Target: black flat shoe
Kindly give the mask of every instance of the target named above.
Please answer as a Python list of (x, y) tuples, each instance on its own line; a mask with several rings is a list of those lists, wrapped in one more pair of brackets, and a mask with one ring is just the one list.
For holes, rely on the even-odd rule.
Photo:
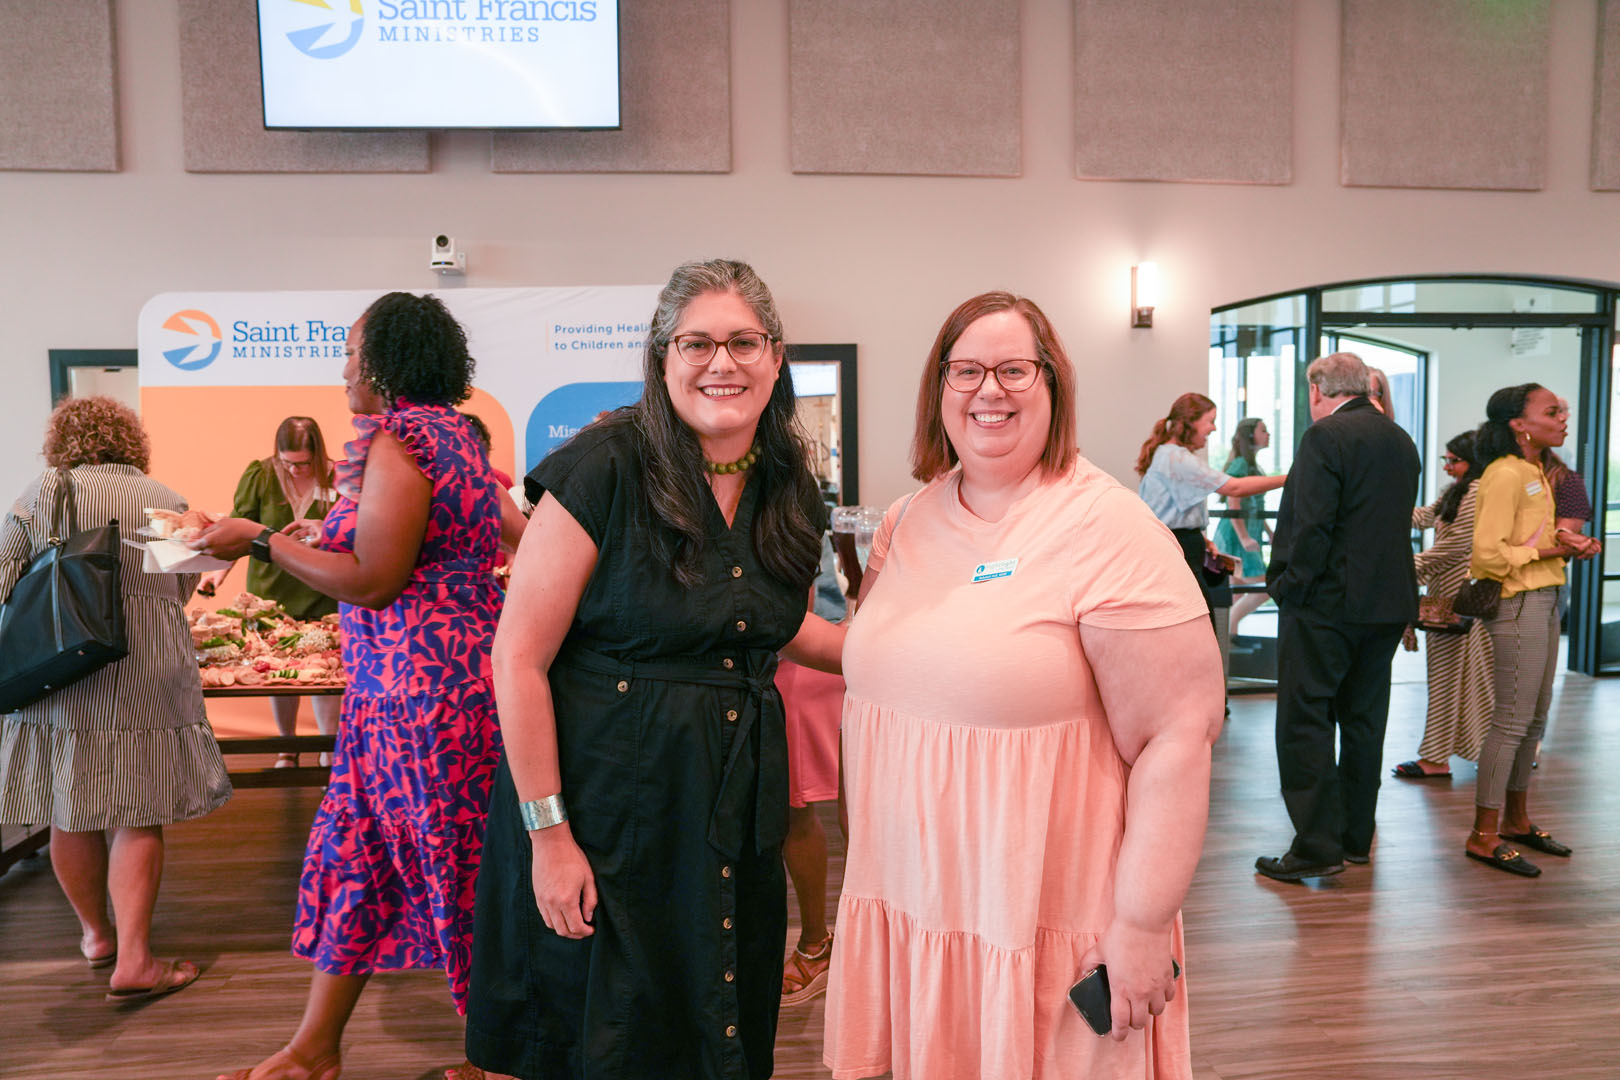
[(1424, 770), (1417, 760), (1400, 763), (1392, 768), (1391, 773), (1396, 778), (1419, 780), (1432, 779), (1450, 779), (1452, 774), (1449, 769), (1439, 772), (1431, 772)]
[(1503, 839), (1513, 841), (1543, 853), (1559, 857), (1568, 857), (1573, 853), (1571, 848), (1553, 839), (1546, 831), (1538, 829), (1532, 825), (1527, 832), (1519, 834), (1498, 833)]
[(1541, 873), (1541, 869), (1525, 859), (1522, 854), (1508, 844), (1504, 843), (1497, 845), (1490, 856), (1482, 856), (1470, 850), (1464, 850), (1467, 857), (1513, 874), (1528, 877), (1538, 877)]
[(1274, 880), (1286, 882), (1295, 882), (1308, 878), (1332, 876), (1343, 872), (1344, 866), (1342, 862), (1314, 864), (1302, 859), (1290, 851), (1279, 857), (1262, 856), (1255, 861), (1255, 871)]
[(1358, 866), (1370, 865), (1370, 853), (1353, 853), (1346, 851), (1344, 857), (1345, 863)]

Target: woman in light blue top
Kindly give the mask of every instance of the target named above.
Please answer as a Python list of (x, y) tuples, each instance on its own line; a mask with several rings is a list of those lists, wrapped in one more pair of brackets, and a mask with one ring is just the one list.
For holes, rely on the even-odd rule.
[(1200, 393), (1185, 393), (1176, 399), (1168, 415), (1155, 423), (1153, 433), (1142, 446), (1135, 469), (1141, 477), (1139, 494), (1160, 520), (1169, 527), (1181, 545), (1185, 558), (1212, 609), (1211, 585), (1224, 582), (1209, 582), (1203, 571), (1206, 551), (1214, 551), (1204, 532), (1208, 524), (1207, 497), (1213, 493), (1239, 498), (1257, 495), (1282, 487), (1287, 476), (1232, 476), (1213, 468), (1196, 453), (1204, 448), (1215, 427), (1216, 407), (1213, 401)]

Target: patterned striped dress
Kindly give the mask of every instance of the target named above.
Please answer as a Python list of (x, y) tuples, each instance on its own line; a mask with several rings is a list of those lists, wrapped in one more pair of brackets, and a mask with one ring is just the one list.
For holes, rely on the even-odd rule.
[[(1483, 620), (1476, 620), (1467, 635), (1429, 633), (1425, 635), (1428, 688), (1428, 709), (1424, 735), (1419, 748), (1419, 757), (1432, 762), (1444, 762), (1453, 755), (1475, 762), (1494, 707), (1492, 643)], [(1413, 527), (1435, 529), (1434, 545), (1415, 556), (1418, 581), (1430, 595), (1454, 595), (1467, 578), (1474, 533), (1476, 485), (1472, 484), (1460, 503), (1454, 522), (1448, 523), (1439, 519), (1440, 500), (1413, 511)]]
[[(183, 605), (196, 585), (197, 576), (145, 574), (140, 551), (126, 544), (120, 565), (129, 656), (36, 703), (4, 717), (0, 738), (0, 824), (53, 825), (68, 832), (162, 825), (203, 816), (227, 802), (232, 791), (216, 740), (206, 718), (196, 662)], [(93, 465), (72, 469), (79, 528), (97, 527), (117, 518), (126, 537), (146, 521), (144, 506), (186, 510), (185, 500), (131, 465)], [(0, 527), (0, 596), (8, 596), (29, 561), (46, 547), (59, 474), (52, 469), (27, 487)]]

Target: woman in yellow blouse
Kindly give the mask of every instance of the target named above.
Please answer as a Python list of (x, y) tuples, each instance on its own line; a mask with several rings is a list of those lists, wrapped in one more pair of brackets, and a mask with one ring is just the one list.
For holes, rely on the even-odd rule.
[(1497, 390), (1487, 404), (1487, 418), (1475, 438), (1480, 462), (1489, 463), (1478, 483), (1471, 575), (1502, 583), (1499, 611), (1487, 624), (1494, 650), (1495, 707), (1479, 758), (1474, 828), (1466, 841), (1467, 856), (1505, 871), (1533, 878), (1541, 873), (1510, 841), (1549, 855), (1568, 856), (1572, 850), (1532, 823), (1526, 804), (1534, 754), (1546, 723), (1557, 660), (1559, 633), (1557, 602), (1567, 557), (1588, 558), (1601, 550), (1601, 542), (1555, 526), (1553, 493), (1540, 464), (1545, 449), (1562, 445), (1567, 433), (1567, 414), (1560, 414), (1557, 395), (1537, 384), (1529, 383)]

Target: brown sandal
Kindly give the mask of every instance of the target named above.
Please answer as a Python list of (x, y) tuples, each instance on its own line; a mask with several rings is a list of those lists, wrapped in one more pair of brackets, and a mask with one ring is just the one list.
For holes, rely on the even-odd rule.
[[(269, 1057), (273, 1058), (278, 1054), (283, 1054), (296, 1066), (305, 1070), (308, 1080), (337, 1080), (341, 1070), (341, 1061), (339, 1052), (334, 1052), (315, 1062), (307, 1062), (288, 1047), (284, 1047)], [(227, 1074), (222, 1074), (220, 1080), (249, 1080), (253, 1070), (260, 1066), (256, 1065)]]
[(147, 1000), (176, 992), (192, 984), (200, 975), (200, 969), (190, 961), (176, 960), (167, 963), (156, 980), (150, 986), (116, 990), (109, 988), (104, 999), (109, 1002), (124, 1003)]
[(795, 947), (787, 959), (783, 973), (781, 1005), (795, 1005), (809, 1001), (825, 993), (829, 972), (833, 935), (830, 930), (814, 953), (807, 953)]

